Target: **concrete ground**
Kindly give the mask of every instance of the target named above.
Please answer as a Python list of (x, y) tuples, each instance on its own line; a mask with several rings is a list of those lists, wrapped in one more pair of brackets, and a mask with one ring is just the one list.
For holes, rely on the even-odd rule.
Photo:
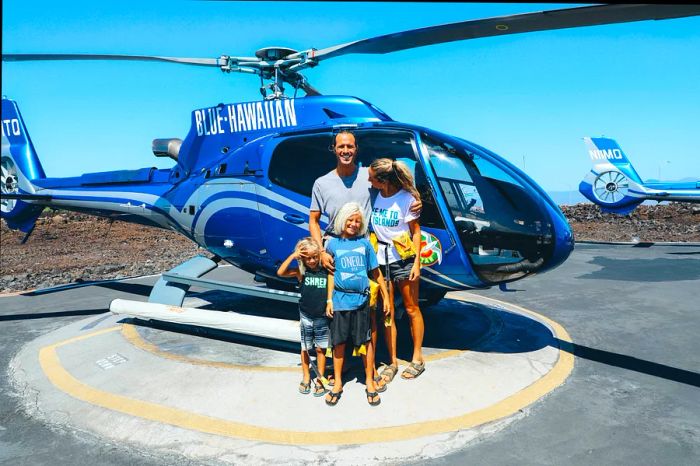
[[(560, 343), (546, 334), (547, 325), (506, 305), (499, 310), (488, 297), (517, 304), (561, 323), (572, 335), (574, 343), (561, 347), (577, 355), (575, 371), (562, 387), (505, 419), (431, 439), (430, 445), (412, 459), (443, 464), (474, 462), (490, 464), (533, 464), (654, 463), (693, 464), (698, 457), (698, 360), (697, 351), (698, 318), (694, 289), (700, 282), (700, 248), (655, 246), (645, 249), (626, 246), (580, 245), (566, 264), (553, 272), (510, 285), (514, 292), (480, 291), (475, 299), (494, 311), (456, 312), (472, 316), (456, 334), (466, 339), (445, 339), (444, 348), (433, 348), (427, 372), (417, 382), (394, 381), (379, 408), (369, 408), (363, 398), (362, 384), (352, 381), (338, 407), (331, 409), (309, 396), (305, 399), (311, 412), (352, 407), (352, 419), (362, 410), (371, 413), (400, 404), (385, 413), (404, 415), (402, 402), (421, 389), (408, 383), (421, 384), (434, 396), (420, 401), (436, 408), (454, 401), (459, 408), (476, 409), (481, 396), (469, 399), (469, 394), (493, 392), (484, 382), (493, 379), (484, 374), (471, 380), (460, 380), (462, 367), (479, 363), (478, 357), (496, 357), (508, 360), (539, 351), (540, 373), (555, 366), (552, 343)], [(144, 299), (153, 278), (134, 281), (108, 283), (47, 294), (0, 298), (2, 324), (0, 362), (7, 369), (14, 355), (13, 376), (31, 371), (29, 358), (22, 364), (21, 348), (28, 343), (44, 348), (80, 332), (108, 332), (54, 349), (61, 364), (73, 375), (94, 385), (114, 379), (113, 374), (128, 367), (139, 358), (151, 358), (151, 372), (164, 371), (160, 388), (140, 391), (152, 402), (165, 403), (172, 387), (194, 383), (168, 373), (167, 366), (186, 363), (128, 345), (123, 352), (113, 350), (125, 339), (122, 330), (109, 331), (113, 317), (101, 315), (114, 297)], [(116, 423), (93, 413), (107, 410), (92, 407), (82, 414), (104, 430), (96, 435), (96, 426), (81, 428), (70, 422), (79, 410), (68, 408), (79, 401), (60, 393), (53, 402), (66, 409), (40, 410), (47, 405), (42, 396), (9, 386), (3, 378), (0, 417), (0, 462), (35, 464), (78, 461), (99, 464), (188, 464), (195, 462), (253, 461), (264, 456), (301, 462), (304, 456), (284, 457), (280, 446), (260, 444), (249, 448), (250, 456), (242, 458), (240, 450), (225, 456), (217, 453), (219, 437), (209, 434), (182, 450), (177, 443), (187, 443), (189, 436), (174, 426), (173, 445), (149, 449), (142, 446), (151, 439), (138, 439), (139, 424), (154, 421), (138, 421), (132, 437), (114, 435), (121, 425), (135, 422), (126, 415)], [(231, 365), (241, 362), (242, 342), (217, 340), (213, 346), (196, 343), (202, 338), (139, 326), (135, 340), (172, 356), (202, 359)], [(372, 458), (346, 454), (347, 447), (321, 448), (314, 446), (304, 448), (308, 459), (323, 463), (363, 461)], [(256, 354), (274, 355), (265, 365), (292, 369), (279, 372), (292, 388), (298, 382), (289, 350), (261, 346)], [(374, 460), (407, 461), (385, 453), (403, 441), (400, 450), (410, 452), (418, 440), (410, 439), (375, 446)], [(257, 385), (231, 379), (231, 392), (240, 395), (236, 382), (253, 391), (253, 403), (264, 407), (271, 397), (254, 400)], [(93, 351), (89, 365), (67, 367), (87, 348)], [(501, 326), (482, 342), (468, 332)], [(441, 304), (435, 312), (450, 316), (453, 309), (471, 304)], [(423, 410), (415, 411), (403, 421), (430, 422)], [(464, 341), (476, 343), (477, 351), (462, 352)], [(308, 413), (284, 413), (289, 418), (300, 418)], [(122, 391), (139, 382), (125, 380)], [(230, 356), (217, 345), (232, 349)], [(495, 380), (510, 372), (501, 370)], [(218, 400), (209, 400), (210, 405), (215, 408)], [(469, 390), (457, 389), (470, 383)]]

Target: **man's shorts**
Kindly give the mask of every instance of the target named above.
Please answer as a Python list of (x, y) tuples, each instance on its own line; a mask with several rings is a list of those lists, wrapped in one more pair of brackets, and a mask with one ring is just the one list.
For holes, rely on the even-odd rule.
[(317, 317), (313, 317), (301, 311), (300, 312), (300, 325), (302, 349), (305, 350), (310, 350), (315, 347), (325, 349), (329, 347), (330, 333), (329, 320), (326, 316)]
[(415, 262), (415, 256), (410, 258), (397, 261), (389, 264), (389, 271), (391, 280), (395, 282), (409, 279), (411, 270)]
[(331, 341), (332, 347), (350, 340), (354, 346), (359, 346), (369, 341), (371, 337), (370, 318), (368, 302), (359, 309), (355, 310), (335, 311), (331, 320)]

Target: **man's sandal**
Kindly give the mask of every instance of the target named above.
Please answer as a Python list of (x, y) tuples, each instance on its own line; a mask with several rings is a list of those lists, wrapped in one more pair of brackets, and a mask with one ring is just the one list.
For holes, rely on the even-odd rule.
[(402, 378), (406, 380), (410, 380), (415, 379), (422, 374), (425, 370), (425, 362), (416, 363), (412, 361), (407, 368), (402, 372)]
[(343, 392), (342, 390), (336, 393), (331, 391), (327, 393), (330, 395), (330, 399), (328, 398), (325, 399), (325, 403), (330, 406), (335, 406), (338, 402), (340, 399)]
[[(382, 393), (386, 391), (387, 389), (387, 382), (385, 382), (383, 378), (379, 375), (378, 375), (373, 378), (373, 379), (375, 383), (375, 388), (378, 393)], [(380, 385), (381, 382), (384, 382), (383, 385)]]
[[(378, 394), (377, 391), (371, 392), (369, 392), (366, 388), (365, 390), (366, 394), (368, 403), (372, 406), (376, 406), (380, 404), (381, 403), (381, 399), (380, 399)], [(375, 401), (371, 401), (375, 398), (377, 398)]]
[(314, 387), (313, 396), (316, 397), (320, 397), (326, 394), (328, 391), (324, 386), (319, 379), (315, 379), (314, 382)]
[(383, 370), (380, 372), (380, 376), (384, 379), (387, 384), (391, 382), (394, 378), (396, 374), (398, 371), (398, 367), (394, 365), (387, 365), (389, 366), (384, 366)]
[(310, 381), (306, 383), (302, 382), (300, 382), (298, 389), (301, 394), (309, 394), (310, 392), (311, 381)]

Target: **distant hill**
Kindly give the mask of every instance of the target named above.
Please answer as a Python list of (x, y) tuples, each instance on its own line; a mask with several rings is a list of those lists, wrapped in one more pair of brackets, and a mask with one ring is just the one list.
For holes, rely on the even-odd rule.
[(645, 180), (644, 183), (670, 182), (673, 183), (683, 183), (696, 182), (700, 181), (700, 178), (696, 177), (687, 177), (677, 180), (660, 180), (652, 178)]

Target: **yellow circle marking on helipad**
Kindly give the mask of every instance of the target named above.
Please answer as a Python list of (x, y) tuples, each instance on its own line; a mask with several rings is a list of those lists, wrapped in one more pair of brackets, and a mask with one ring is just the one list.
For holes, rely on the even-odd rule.
[[(574, 361), (573, 355), (560, 349), (558, 361), (550, 371), (531, 385), (489, 407), (461, 415), (439, 420), (427, 421), (404, 425), (337, 432), (307, 432), (277, 429), (235, 422), (203, 415), (107, 392), (87, 385), (74, 378), (62, 365), (57, 353), (57, 348), (109, 332), (118, 331), (121, 327), (112, 327), (42, 347), (39, 352), (39, 360), (44, 373), (57, 388), (78, 399), (107, 409), (141, 418), (210, 434), (261, 442), (295, 445), (361, 444), (404, 440), (466, 429), (507, 417), (528, 406), (564, 382), (573, 369)], [(570, 336), (561, 325), (532, 311), (517, 306), (508, 305), (549, 324), (558, 340), (571, 344)], [(506, 304), (490, 298), (478, 298), (502, 304)]]

